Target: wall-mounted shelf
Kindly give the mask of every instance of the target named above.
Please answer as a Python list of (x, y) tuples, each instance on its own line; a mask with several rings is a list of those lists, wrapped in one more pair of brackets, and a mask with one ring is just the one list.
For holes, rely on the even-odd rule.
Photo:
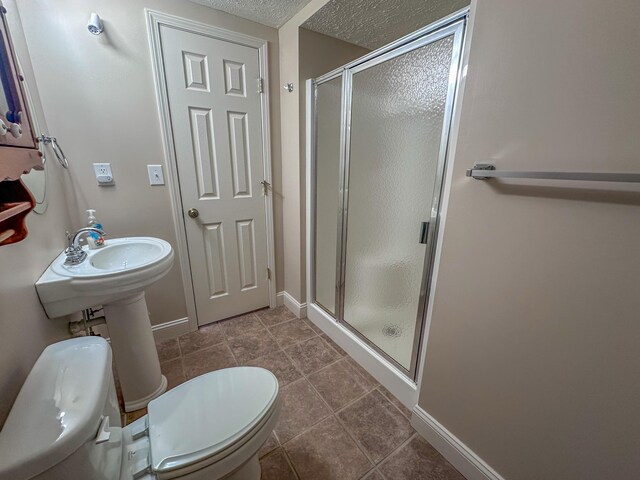
[(26, 215), (32, 210), (35, 205), (32, 195), (24, 185), (21, 180), (8, 181), (0, 182), (0, 246), (17, 242), (25, 238), (27, 234), (27, 230), (25, 222)]
[(25, 201), (26, 202), (21, 202), (7, 203), (0, 205), (0, 222), (1, 222), (30, 209), (31, 207), (30, 203)]
[(21, 176), (34, 169), (43, 169), (42, 153), (37, 149), (39, 140), (35, 137), (23, 83), (25, 78), (20, 73), (12, 43), (6, 16), (7, 12), (6, 8), (0, 8), (0, 80), (0, 102), (3, 107), (0, 113), (0, 246), (21, 241), (27, 236), (25, 217), (35, 206), (34, 198), (21, 180)]

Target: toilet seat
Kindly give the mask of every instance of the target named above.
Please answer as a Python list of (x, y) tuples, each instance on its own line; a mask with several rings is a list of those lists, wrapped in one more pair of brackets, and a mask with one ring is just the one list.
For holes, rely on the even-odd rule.
[(256, 367), (236, 367), (208, 373), (195, 378), (171, 390), (149, 403), (148, 412), (151, 469), (159, 478), (166, 479), (179, 477), (225, 459), (248, 442), (261, 430), (278, 409), (278, 381), (270, 371)]

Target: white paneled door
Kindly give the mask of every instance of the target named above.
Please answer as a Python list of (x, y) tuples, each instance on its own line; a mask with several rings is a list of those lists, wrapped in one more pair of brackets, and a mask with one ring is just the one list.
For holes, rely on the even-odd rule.
[(266, 205), (268, 193), (263, 155), (262, 109), (259, 49), (163, 25), (159, 27), (172, 130), (186, 230), (187, 241), (198, 321), (202, 325), (260, 308), (269, 306), (268, 251)]

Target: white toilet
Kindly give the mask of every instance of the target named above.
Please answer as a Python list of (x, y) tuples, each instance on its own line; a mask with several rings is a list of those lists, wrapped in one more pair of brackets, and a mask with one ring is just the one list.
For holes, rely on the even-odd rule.
[(0, 434), (0, 480), (7, 480), (129, 480), (133, 479), (160, 480), (177, 478), (186, 480), (215, 479), (256, 480), (260, 479), (259, 451), (270, 435), (278, 419), (280, 407), (278, 381), (272, 373), (262, 368), (240, 367), (221, 370), (199, 376), (171, 390), (148, 404), (148, 415), (123, 428), (121, 424), (111, 364), (111, 350), (107, 342), (99, 337), (82, 337), (57, 343), (46, 348), (34, 366), (22, 388)]

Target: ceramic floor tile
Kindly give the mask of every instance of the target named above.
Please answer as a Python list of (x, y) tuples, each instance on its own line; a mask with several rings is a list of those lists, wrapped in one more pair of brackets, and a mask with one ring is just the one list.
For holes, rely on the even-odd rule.
[(183, 368), (182, 361), (181, 357), (175, 359), (164, 362), (160, 364), (162, 374), (167, 378), (168, 385), (167, 388), (169, 390), (182, 383), (186, 380)]
[(376, 470), (374, 470), (361, 479), (364, 480), (384, 480), (383, 476)]
[(402, 412), (405, 417), (411, 419), (412, 412), (399, 400), (389, 391), (384, 387), (381, 384), (378, 388), (382, 394)]
[(318, 424), (300, 436), (285, 444), (285, 449), (294, 466), (301, 480), (358, 480), (372, 468), (371, 463), (336, 419), (332, 415)]
[(340, 411), (337, 415), (347, 429), (356, 439), (371, 459), (377, 463), (411, 437), (414, 431), (406, 417), (384, 396), (378, 390), (374, 390), (364, 397)]
[(225, 320), (219, 323), (220, 326), (227, 340), (263, 329), (263, 325), (255, 314), (251, 313)]
[(179, 347), (177, 338), (173, 338), (162, 341), (156, 341), (156, 347), (157, 351), (160, 362), (163, 362), (177, 358), (181, 355)]
[(273, 432), (265, 443), (261, 448), (259, 452), (259, 457), (261, 458), (268, 454), (280, 446), (278, 441), (274, 433)]
[(315, 336), (317, 335), (312, 329), (299, 319), (295, 319), (284, 323), (279, 324), (269, 328), (269, 331), (279, 343), (282, 348), (286, 348), (290, 346)]
[(280, 349), (274, 338), (268, 333), (266, 329), (262, 329), (250, 333), (235, 337), (229, 340), (228, 343), (234, 355), (239, 363), (244, 363), (266, 355)]
[(260, 461), (262, 471), (261, 476), (261, 480), (297, 480), (297, 477), (288, 462), (284, 451), (280, 448), (270, 455), (263, 458)]
[(292, 320), (296, 318), (295, 314), (294, 314), (284, 306), (280, 306), (272, 309), (270, 308), (255, 312), (256, 315), (264, 325), (265, 327), (269, 327), (288, 321)]
[(346, 356), (348, 354), (340, 347), (329, 337), (325, 334), (321, 334), (321, 338), (327, 342), (332, 348), (342, 356)]
[[(197, 375), (239, 364), (263, 367), (273, 372), (280, 383), (282, 407), (279, 423), (259, 453), (263, 480), (349, 479), (378, 480), (387, 479), (432, 478), (440, 480), (459, 480), (464, 478), (421, 438), (413, 438), (381, 461), (376, 469), (361, 449), (377, 460), (403, 437), (410, 412), (334, 342), (308, 319), (298, 319), (285, 306), (240, 316), (207, 326), (178, 338), (161, 341), (156, 344), (163, 374), (167, 377), (168, 387), (172, 388)], [(143, 410), (125, 415), (125, 420), (130, 422), (147, 412)], [(344, 426), (332, 415), (331, 409), (337, 411)], [(376, 443), (382, 429), (385, 433), (384, 438)], [(304, 379), (301, 370), (309, 377)]]
[(320, 335), (321, 334), (323, 334), (323, 331), (310, 320), (307, 318), (303, 318), (302, 321), (310, 328), (316, 333)]
[(374, 385), (378, 387), (379, 383), (372, 375), (368, 373), (366, 369), (365, 369), (351, 357), (346, 357), (346, 359), (355, 370), (366, 379)]
[(281, 389), (281, 412), (279, 421), (275, 429), (276, 434), (282, 445), (332, 413), (306, 379), (302, 378), (286, 386)]
[(179, 341), (182, 355), (186, 355), (202, 349), (207, 348), (220, 343), (224, 341), (224, 337), (221, 329), (218, 324), (211, 324), (199, 328), (197, 331), (188, 333), (180, 336)]
[(385, 478), (391, 480), (407, 480), (422, 479), (445, 480), (464, 480), (464, 477), (439, 453), (425, 440), (417, 434), (412, 439), (386, 459), (378, 468)]
[(262, 367), (274, 373), (278, 380), (280, 388), (302, 377), (302, 373), (297, 369), (282, 350), (274, 351), (274, 352), (246, 363), (248, 365)]
[(343, 407), (375, 388), (375, 384), (360, 374), (346, 359), (343, 359), (309, 376), (309, 380), (324, 399), (334, 411)]
[(187, 379), (193, 378), (204, 373), (224, 368), (233, 367), (237, 365), (230, 348), (224, 343), (223, 343), (183, 356), (184, 371)]
[(285, 353), (289, 356), (295, 365), (306, 375), (313, 373), (330, 364), (340, 359), (340, 355), (323, 340), (317, 336), (305, 341), (304, 341), (285, 349)]

